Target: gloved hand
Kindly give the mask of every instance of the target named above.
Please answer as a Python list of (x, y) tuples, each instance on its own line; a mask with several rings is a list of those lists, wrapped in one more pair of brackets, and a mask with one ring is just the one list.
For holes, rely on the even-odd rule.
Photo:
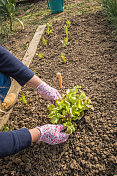
[(40, 130), (40, 137), (39, 141), (42, 141), (51, 145), (53, 145), (65, 142), (68, 138), (69, 136), (70, 135), (64, 132), (60, 132), (64, 129), (63, 125), (58, 125), (48, 124), (46, 125), (41, 126), (39, 127), (35, 127)]
[(39, 94), (45, 99), (49, 100), (51, 102), (49, 103), (55, 104), (56, 100), (56, 99), (60, 99), (61, 97), (61, 96), (56, 89), (53, 88), (48, 85), (44, 82), (42, 82), (36, 89), (38, 94)]

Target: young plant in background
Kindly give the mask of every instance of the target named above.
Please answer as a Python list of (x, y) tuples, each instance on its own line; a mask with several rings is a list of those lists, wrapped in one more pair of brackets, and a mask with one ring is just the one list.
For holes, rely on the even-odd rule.
[(66, 133), (70, 133), (70, 134), (74, 132), (75, 130), (75, 128), (73, 122), (74, 122), (78, 119), (84, 116), (85, 111), (92, 109), (93, 111), (93, 106), (91, 104), (91, 100), (86, 96), (84, 91), (81, 90), (81, 86), (76, 86), (72, 89), (68, 89), (66, 93), (66, 97), (64, 94), (60, 100), (56, 100), (56, 105), (50, 104), (49, 103), (48, 108), (49, 112), (50, 112), (48, 117), (50, 118), (51, 123), (56, 124), (63, 124), (63, 126), (67, 128), (66, 131)]
[(0, 0), (0, 24), (3, 24), (1, 23), (6, 22), (6, 24), (8, 20), (10, 24), (10, 30), (13, 30), (13, 20), (18, 20), (18, 21), (22, 26), (24, 30), (24, 26), (23, 23), (20, 19), (15, 17), (16, 5), (16, 0)]
[(61, 52), (61, 57), (63, 62), (66, 63), (66, 59), (64, 54), (62, 53)]
[(51, 30), (48, 24), (47, 27), (46, 32), (49, 36), (52, 31), (52, 28)]
[(64, 29), (67, 36), (68, 36), (68, 29), (67, 25), (64, 25)]
[(28, 105), (28, 101), (27, 101), (25, 96), (23, 92), (20, 98), (20, 101), (26, 105), (27, 107)]
[(46, 41), (44, 37), (43, 36), (42, 41), (45, 46), (47, 46), (47, 39)]
[(46, 32), (49, 36), (51, 32), (52, 33), (53, 26), (51, 21), (48, 25), (47, 23), (47, 27)]
[(65, 37), (67, 38), (64, 38), (63, 44), (65, 48), (68, 44), (68, 36)]
[(4, 132), (9, 131), (9, 127), (5, 124), (3, 126), (2, 132)]
[(64, 47), (66, 47), (68, 44), (68, 39), (69, 41), (68, 34), (68, 27), (70, 24), (68, 22), (68, 26), (66, 25), (64, 25), (64, 29), (66, 34), (66, 36), (62, 42)]
[(39, 58), (42, 59), (44, 57), (44, 53), (40, 52), (41, 53), (38, 53)]
[(71, 23), (68, 19), (66, 22), (68, 29), (70, 27)]
[(51, 20), (49, 23), (50, 28), (53, 29), (53, 24)]

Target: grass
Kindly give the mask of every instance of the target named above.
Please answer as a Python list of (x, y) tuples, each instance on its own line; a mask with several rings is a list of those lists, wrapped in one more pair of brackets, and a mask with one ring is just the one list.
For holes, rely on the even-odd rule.
[(104, 10), (106, 14), (108, 17), (108, 22), (112, 24), (115, 28), (115, 29), (117, 33), (117, 0), (102, 0), (102, 4), (104, 8)]

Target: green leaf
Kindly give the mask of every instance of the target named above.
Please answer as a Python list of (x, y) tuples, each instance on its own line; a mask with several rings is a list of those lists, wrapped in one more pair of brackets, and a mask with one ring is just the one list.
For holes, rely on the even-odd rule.
[(9, 131), (9, 127), (5, 124), (4, 123), (2, 132), (4, 132)]
[(49, 111), (52, 111), (55, 107), (53, 104), (49, 104), (47, 107)]
[(23, 31), (24, 29), (24, 25), (22, 21), (18, 18), (14, 18), (17, 20), (18, 20), (18, 21), (22, 27)]
[(71, 23), (68, 19), (66, 22), (68, 29), (70, 27)]
[(51, 32), (52, 34), (52, 29), (49, 28), (52, 28), (51, 25), (48, 24), (47, 27), (46, 32), (49, 36)]
[(81, 112), (77, 111), (73, 114), (77, 115), (77, 117), (80, 116), (80, 113)]
[(62, 103), (63, 105), (63, 101), (59, 102), (61, 101), (56, 102), (56, 103), (60, 110), (61, 109), (63, 108)]
[(61, 57), (64, 62), (65, 63), (66, 63), (66, 59), (64, 54), (62, 53), (61, 52)]
[(43, 36), (42, 41), (45, 46), (47, 46), (47, 39), (46, 41), (44, 37)]
[(77, 98), (78, 97), (72, 96), (69, 97), (71, 103), (74, 104), (76, 102)]
[(73, 116), (72, 119), (73, 120), (75, 121), (79, 118), (80, 112), (78, 116), (76, 113), (76, 116)]
[(83, 102), (79, 99), (78, 98), (77, 107), (78, 109), (82, 109), (83, 108), (82, 103)]
[(68, 35), (68, 29), (67, 25), (64, 25), (64, 27), (66, 35)]
[(80, 99), (84, 99), (86, 97), (85, 92), (81, 91), (81, 93), (79, 97)]
[(27, 101), (25, 96), (22, 92), (21, 98), (20, 96), (20, 101), (26, 105), (28, 105), (28, 101)]
[(51, 118), (51, 122), (54, 124), (57, 124), (59, 120), (59, 117), (55, 117), (55, 116)]
[(74, 126), (71, 122), (67, 122), (62, 124), (64, 125), (62, 126), (67, 127), (66, 133), (72, 134), (75, 130), (75, 127)]
[(64, 108), (62, 111), (63, 116), (64, 115), (66, 115), (66, 110)]
[(44, 55), (41, 51), (40, 53), (38, 53), (39, 58), (42, 59)]

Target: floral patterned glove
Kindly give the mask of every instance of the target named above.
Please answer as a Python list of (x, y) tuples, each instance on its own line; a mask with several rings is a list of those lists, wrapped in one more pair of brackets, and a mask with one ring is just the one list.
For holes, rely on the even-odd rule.
[(39, 127), (35, 127), (40, 130), (40, 137), (39, 141), (42, 141), (51, 145), (53, 145), (65, 142), (68, 138), (69, 136), (70, 135), (60, 131), (64, 129), (63, 125), (58, 125), (48, 124), (46, 125), (41, 126)]
[(49, 103), (55, 104), (56, 99), (60, 99), (61, 97), (61, 96), (56, 89), (53, 88), (48, 85), (44, 82), (42, 82), (36, 89), (38, 94), (39, 94), (45, 99), (49, 100), (51, 102)]

